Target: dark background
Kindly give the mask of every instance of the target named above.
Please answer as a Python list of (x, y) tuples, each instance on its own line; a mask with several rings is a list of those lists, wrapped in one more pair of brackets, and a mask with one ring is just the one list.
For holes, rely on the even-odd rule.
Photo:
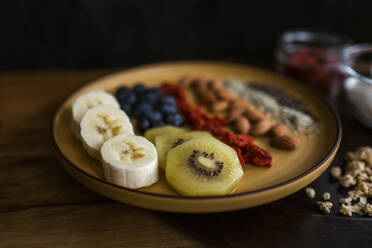
[(67, 68), (85, 68), (116, 67), (171, 60), (198, 59), (231, 59), (242, 60), (256, 58), (273, 58), (273, 53), (278, 35), (286, 29), (299, 28), (309, 28), (347, 35), (357, 42), (365, 42), (372, 41), (372, 0), (345, 0), (280, 1), (258, 0), (251, 1), (207, 0), (117, 0), (33, 0), (2, 0), (0, 4), (0, 26), (2, 33), (0, 40), (0, 69)]

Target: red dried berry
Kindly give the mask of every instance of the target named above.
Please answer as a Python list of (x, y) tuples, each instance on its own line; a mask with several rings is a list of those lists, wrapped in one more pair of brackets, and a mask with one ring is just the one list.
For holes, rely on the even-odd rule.
[(201, 105), (193, 108), (187, 101), (184, 89), (181, 85), (178, 85), (166, 83), (160, 87), (165, 95), (169, 95), (175, 97), (179, 111), (183, 114), (186, 123), (192, 126), (193, 129), (198, 130), (203, 130), (209, 132), (221, 141), (234, 148), (237, 153), (240, 162), (243, 167), (245, 163), (250, 163), (260, 167), (265, 165), (271, 167), (272, 163), (272, 157), (270, 153), (259, 147), (253, 144), (253, 137), (246, 135), (236, 135), (232, 132), (227, 130), (223, 127), (229, 123), (226, 120), (215, 115), (211, 117), (201, 111)]

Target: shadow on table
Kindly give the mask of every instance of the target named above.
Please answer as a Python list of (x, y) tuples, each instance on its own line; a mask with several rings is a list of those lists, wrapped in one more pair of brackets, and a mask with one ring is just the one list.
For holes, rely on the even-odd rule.
[(314, 221), (310, 221), (313, 211), (311, 203), (304, 207), (309, 209), (302, 209), (301, 214), (288, 204), (294, 198), (298, 197), (296, 194), (280, 201), (260, 207), (237, 211), (224, 213), (204, 214), (186, 214), (160, 213), (156, 216), (163, 222), (182, 232), (191, 239), (197, 239), (205, 243), (206, 247), (245, 247), (249, 246), (253, 247), (278, 245), (282, 244), (286, 247), (297, 244), (303, 235), (309, 236), (305, 231), (314, 229), (316, 224)]
[(283, 211), (279, 206), (264, 206), (250, 209), (232, 212), (215, 214), (203, 214), (197, 215), (161, 213), (158, 214), (159, 219), (173, 228), (184, 233), (189, 239), (196, 239), (205, 244), (205, 247), (304, 247), (329, 247), (329, 245), (334, 245), (338, 247), (355, 247), (354, 245), (361, 247), (368, 247), (368, 243), (372, 242), (371, 233), (372, 222), (366, 219), (362, 221), (357, 222), (351, 219), (305, 213)]

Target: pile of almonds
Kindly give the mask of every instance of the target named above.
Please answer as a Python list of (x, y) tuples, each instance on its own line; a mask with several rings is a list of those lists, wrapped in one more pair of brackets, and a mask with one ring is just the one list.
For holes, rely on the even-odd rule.
[(192, 76), (187, 76), (180, 81), (181, 85), (194, 91), (200, 102), (207, 105), (210, 111), (214, 114), (224, 114), (226, 118), (238, 134), (250, 134), (254, 136), (262, 136), (268, 134), (271, 136), (270, 145), (277, 148), (289, 150), (293, 150), (299, 145), (300, 141), (298, 138), (289, 136), (289, 129), (285, 124), (281, 123), (273, 125), (271, 121), (267, 119), (266, 115), (248, 102), (237, 97), (228, 90), (222, 86), (220, 82), (214, 80)]

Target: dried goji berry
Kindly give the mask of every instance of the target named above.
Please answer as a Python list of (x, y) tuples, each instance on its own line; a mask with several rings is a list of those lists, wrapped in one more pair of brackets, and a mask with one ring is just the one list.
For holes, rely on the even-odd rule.
[(161, 86), (161, 88), (164, 94), (173, 96), (177, 101), (178, 110), (183, 114), (186, 123), (196, 130), (201, 130), (208, 131), (218, 139), (230, 146), (234, 148), (237, 153), (240, 162), (243, 167), (245, 163), (251, 163), (257, 166), (262, 166), (266, 165), (271, 167), (272, 163), (272, 157), (270, 153), (259, 147), (253, 144), (253, 137), (246, 135), (236, 135), (232, 132), (227, 130), (223, 127), (229, 123), (226, 120), (215, 115), (211, 117), (201, 111), (201, 106), (191, 107), (186, 98), (184, 88), (180, 85), (166, 83)]

